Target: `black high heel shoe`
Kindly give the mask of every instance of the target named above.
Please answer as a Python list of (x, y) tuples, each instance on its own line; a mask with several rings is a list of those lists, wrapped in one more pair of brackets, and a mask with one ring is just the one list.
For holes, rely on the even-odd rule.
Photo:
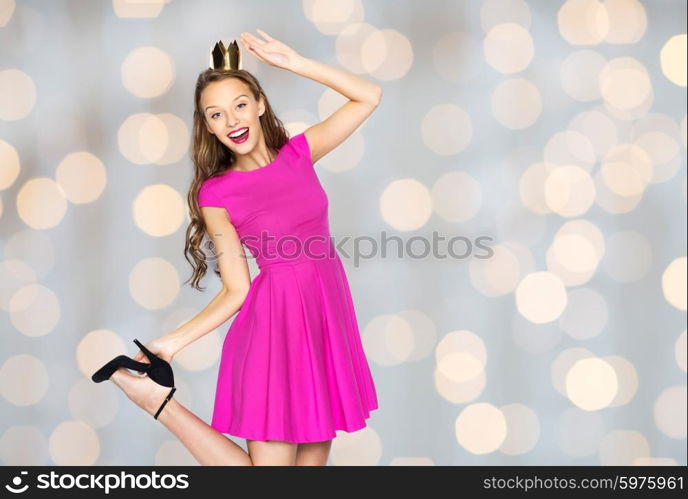
[(154, 416), (157, 419), (162, 410), (172, 397), (176, 389), (174, 386), (174, 378), (171, 366), (168, 362), (152, 353), (135, 338), (134, 342), (149, 359), (150, 363), (144, 363), (136, 361), (124, 355), (120, 355), (111, 360), (92, 375), (92, 380), (97, 383), (108, 380), (117, 369), (121, 367), (144, 372), (155, 382), (163, 386), (172, 388), (171, 390)]

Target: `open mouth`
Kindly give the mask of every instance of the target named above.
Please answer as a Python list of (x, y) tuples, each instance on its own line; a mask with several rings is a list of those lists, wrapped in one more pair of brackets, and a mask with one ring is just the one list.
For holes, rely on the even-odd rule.
[(227, 135), (229, 139), (238, 144), (241, 143), (245, 142), (248, 138), (249, 134), (249, 129), (247, 126), (242, 133), (234, 136)]

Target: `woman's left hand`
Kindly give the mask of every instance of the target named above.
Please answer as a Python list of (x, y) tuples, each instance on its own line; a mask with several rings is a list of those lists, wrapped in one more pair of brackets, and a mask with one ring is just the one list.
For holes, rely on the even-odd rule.
[(293, 71), (299, 61), (302, 57), (295, 51), (280, 41), (273, 38), (263, 31), (259, 29), (256, 30), (266, 39), (264, 41), (248, 32), (242, 33), (240, 37), (242, 43), (246, 49), (259, 59), (267, 64), (277, 67)]
[[(171, 364), (173, 358), (176, 353), (174, 341), (170, 335), (165, 335), (148, 342), (144, 345), (149, 351)], [(140, 350), (132, 359), (136, 361), (146, 363), (151, 363), (150, 359), (146, 356), (142, 350)], [(144, 372), (138, 371), (139, 375)]]

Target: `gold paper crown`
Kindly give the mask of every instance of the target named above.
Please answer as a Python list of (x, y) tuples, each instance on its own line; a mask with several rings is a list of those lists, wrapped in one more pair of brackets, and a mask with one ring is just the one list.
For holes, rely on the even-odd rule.
[(211, 53), (212, 63), (211, 69), (223, 69), (227, 70), (232, 69), (241, 69), (241, 57), (239, 47), (235, 39), (226, 48), (220, 39), (215, 45)]

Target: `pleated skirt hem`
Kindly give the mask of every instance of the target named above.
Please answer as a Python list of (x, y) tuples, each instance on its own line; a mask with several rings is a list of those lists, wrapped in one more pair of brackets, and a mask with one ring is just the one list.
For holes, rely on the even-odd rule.
[(317, 433), (309, 432), (309, 435), (295, 435), (293, 432), (289, 434), (274, 432), (257, 432), (254, 430), (238, 428), (233, 428), (232, 425), (225, 425), (214, 423), (210, 427), (221, 433), (248, 440), (265, 441), (285, 441), (291, 443), (311, 443), (331, 440), (337, 437), (336, 431), (343, 431), (349, 433), (361, 430), (367, 426), (367, 421), (370, 417), (370, 413), (379, 408), (376, 406), (369, 409), (363, 417), (363, 420), (347, 426), (337, 427)]

